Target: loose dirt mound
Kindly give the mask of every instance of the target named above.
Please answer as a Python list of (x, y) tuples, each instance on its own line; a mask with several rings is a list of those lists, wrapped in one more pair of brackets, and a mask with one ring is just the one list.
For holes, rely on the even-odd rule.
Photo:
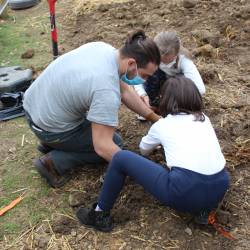
[[(131, 1), (129, 0), (100, 0), (75, 0), (73, 1), (74, 5), (73, 9), (74, 15), (78, 16), (94, 11), (99, 8), (107, 8), (108, 4), (117, 3), (122, 3)], [(72, 14), (71, 15), (72, 17)]]
[[(83, 14), (66, 24), (65, 29), (64, 47), (67, 51), (88, 42), (100, 40), (110, 43), (117, 47), (121, 46), (128, 32), (137, 29), (144, 29), (150, 37), (163, 30), (173, 29), (178, 31), (185, 47), (189, 48), (196, 56), (194, 60), (199, 69), (206, 84), (207, 92), (205, 98), (206, 112), (212, 121), (224, 152), (232, 178), (231, 187), (220, 208), (226, 212), (227, 218), (222, 221), (238, 239), (232, 242), (219, 235), (209, 227), (199, 227), (189, 221), (189, 215), (178, 214), (169, 208), (163, 207), (129, 179), (127, 184), (115, 206), (114, 213), (116, 221), (116, 228), (112, 234), (103, 234), (81, 227), (71, 218), (55, 218), (51, 228), (47, 226), (43, 233), (52, 236), (54, 232), (56, 237), (45, 240), (47, 246), (54, 246), (54, 249), (65, 249), (68, 243), (72, 249), (219, 249), (249, 249), (250, 217), (250, 201), (249, 197), (250, 175), (249, 165), (250, 145), (250, 113), (249, 109), (250, 65), (249, 43), (250, 39), (250, 5), (245, 1), (209, 0), (192, 1), (170, 1), (143, 1), (139, 0), (122, 3), (111, 3), (92, 6), (86, 4), (75, 12)], [(63, 190), (71, 192), (70, 203), (73, 207), (83, 204), (89, 204), (95, 200), (101, 185), (101, 178), (105, 170), (102, 168), (98, 170), (84, 170), (72, 181)], [(139, 122), (133, 113), (122, 107), (120, 115), (120, 125), (119, 129), (125, 141), (125, 148), (138, 152), (138, 144), (141, 138), (149, 128), (149, 124)], [(37, 246), (44, 244), (41, 238), (41, 233), (36, 232), (34, 241)], [(156, 152), (152, 159), (163, 164), (162, 152)]]

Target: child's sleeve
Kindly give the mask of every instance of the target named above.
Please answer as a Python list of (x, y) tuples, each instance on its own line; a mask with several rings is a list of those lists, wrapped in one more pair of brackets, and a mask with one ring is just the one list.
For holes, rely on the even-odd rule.
[(144, 85), (142, 84), (138, 84), (140, 85), (135, 85), (134, 88), (137, 93), (140, 97), (142, 96), (146, 96), (147, 94), (144, 88)]
[(157, 128), (158, 122), (156, 122), (150, 129), (147, 135), (142, 138), (139, 146), (141, 154), (145, 156), (150, 154), (157, 146), (161, 144), (161, 143), (158, 132), (157, 133)]
[(193, 62), (189, 59), (185, 57), (183, 57), (180, 63), (180, 66), (181, 70), (185, 77), (186, 77), (192, 80), (197, 87), (201, 95), (204, 95), (205, 93), (205, 86), (200, 74), (197, 68)]

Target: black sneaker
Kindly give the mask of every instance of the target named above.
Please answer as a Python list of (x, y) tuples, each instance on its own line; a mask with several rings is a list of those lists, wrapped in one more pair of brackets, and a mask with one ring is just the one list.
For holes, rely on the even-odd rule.
[(104, 232), (110, 232), (113, 228), (113, 221), (110, 215), (110, 212), (104, 211), (95, 211), (95, 210), (97, 203), (95, 203), (90, 210), (82, 207), (77, 210), (76, 215), (80, 222), (85, 225), (88, 226), (90, 226), (96, 229), (97, 230)]
[(208, 219), (210, 212), (211, 211), (206, 210), (202, 210), (201, 212), (194, 217), (194, 222), (201, 225), (208, 225)]

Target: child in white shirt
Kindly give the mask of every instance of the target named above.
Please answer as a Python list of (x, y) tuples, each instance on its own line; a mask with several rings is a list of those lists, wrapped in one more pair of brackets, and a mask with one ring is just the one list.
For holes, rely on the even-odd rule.
[(163, 118), (152, 125), (147, 135), (142, 138), (140, 145), (140, 150), (143, 155), (147, 155), (154, 150), (157, 146), (162, 145), (164, 149), (168, 169), (158, 164), (132, 152), (123, 150), (116, 153), (113, 157), (106, 175), (102, 189), (97, 203), (89, 210), (81, 207), (77, 212), (77, 217), (83, 224), (94, 227), (95, 229), (103, 231), (110, 231), (112, 228), (112, 221), (110, 212), (123, 186), (126, 176), (130, 176), (137, 183), (143, 186), (146, 191), (150, 193), (164, 204), (176, 210), (193, 214), (200, 223), (206, 223), (210, 211), (218, 206), (229, 186), (229, 175), (225, 167), (225, 160), (220, 148), (218, 140), (209, 119), (202, 111), (203, 105), (201, 96), (195, 84), (189, 79), (185, 77), (178, 76), (168, 79), (162, 90), (159, 111)]

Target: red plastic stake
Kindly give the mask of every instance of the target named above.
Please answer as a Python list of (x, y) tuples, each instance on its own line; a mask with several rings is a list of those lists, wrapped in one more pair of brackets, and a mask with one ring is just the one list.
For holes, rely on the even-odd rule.
[(228, 232), (220, 225), (216, 222), (216, 215), (215, 211), (213, 211), (209, 214), (208, 223), (208, 224), (212, 225), (215, 229), (218, 232), (225, 237), (231, 240), (235, 240), (236, 238), (234, 237)]
[(55, 4), (57, 0), (48, 0), (49, 7), (50, 13), (51, 32), (52, 45), (53, 53), (53, 57), (55, 60), (58, 56), (58, 48), (57, 31), (55, 19)]

